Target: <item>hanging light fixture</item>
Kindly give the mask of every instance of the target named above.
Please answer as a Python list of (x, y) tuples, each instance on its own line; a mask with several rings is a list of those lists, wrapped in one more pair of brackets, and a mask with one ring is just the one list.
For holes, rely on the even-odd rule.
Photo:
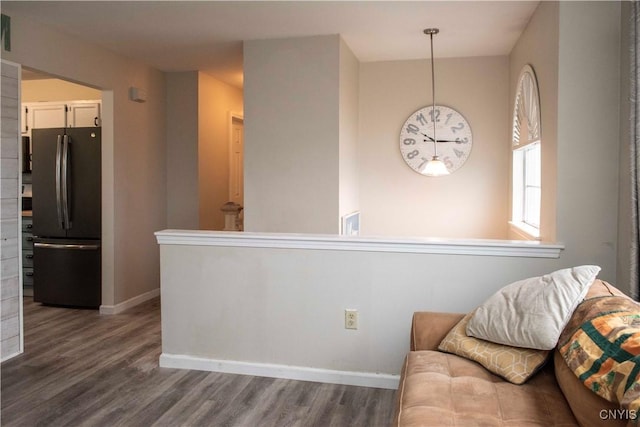
[[(437, 151), (436, 122), (437, 121), (433, 120), (433, 134), (434, 154), (431, 160), (428, 161), (423, 170), (422, 173), (427, 176), (439, 176), (448, 175), (449, 173), (446, 166), (443, 161), (438, 158)], [(432, 91), (432, 118), (435, 118), (435, 76), (434, 65), (433, 42), (433, 36), (439, 33), (439, 28), (427, 28), (423, 32), (430, 36), (431, 56), (431, 69)]]

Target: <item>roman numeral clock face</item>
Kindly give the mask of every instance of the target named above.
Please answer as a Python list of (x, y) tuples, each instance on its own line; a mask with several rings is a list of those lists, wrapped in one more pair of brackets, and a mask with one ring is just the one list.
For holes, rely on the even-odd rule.
[[(472, 131), (466, 119), (457, 111), (449, 107), (436, 105), (434, 113), (432, 106), (422, 108), (410, 115), (403, 125), (400, 134), (399, 144), (402, 157), (409, 167), (415, 171), (422, 174), (425, 166), (436, 154), (436, 144), (438, 158), (443, 161), (450, 173), (454, 172), (464, 164), (469, 157), (472, 146)], [(435, 123), (435, 139), (434, 136), (434, 121)]]

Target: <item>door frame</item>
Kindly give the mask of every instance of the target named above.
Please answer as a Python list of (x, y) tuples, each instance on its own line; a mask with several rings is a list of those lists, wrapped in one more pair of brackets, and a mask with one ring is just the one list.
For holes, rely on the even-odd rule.
[[(22, 77), (22, 65), (18, 63), (4, 59), (2, 59), (2, 64), (8, 66), (17, 68), (17, 106), (15, 112), (17, 119), (17, 125), (16, 134), (7, 139), (15, 137), (15, 144), (17, 152), (17, 181), (15, 197), (17, 210), (16, 215), (16, 239), (17, 253), (15, 262), (17, 262), (18, 276), (17, 284), (18, 288), (18, 330), (19, 336), (18, 351), (4, 355), (4, 357), (0, 357), (0, 361), (3, 362), (24, 353), (24, 323), (23, 294), (23, 270), (22, 247), (22, 219), (21, 198), (22, 176), (22, 156), (23, 158), (21, 139), (22, 120), (21, 109), (22, 93), (21, 89)], [(6, 112), (12, 116), (14, 111), (10, 110)], [(11, 218), (2, 224), (7, 226)], [(8, 318), (0, 323), (8, 322)], [(13, 232), (7, 231), (10, 236)], [(6, 198), (5, 201), (14, 198)], [(12, 179), (10, 176), (5, 178)]]

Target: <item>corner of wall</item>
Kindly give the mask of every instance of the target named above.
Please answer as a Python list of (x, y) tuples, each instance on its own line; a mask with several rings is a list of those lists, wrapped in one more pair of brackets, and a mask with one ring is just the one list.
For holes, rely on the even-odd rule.
[(175, 72), (165, 74), (166, 92), (166, 133), (167, 227), (172, 228), (198, 229), (199, 225), (198, 180), (198, 72)]
[(345, 41), (341, 37), (340, 42), (340, 49), (339, 120), (339, 152), (338, 156), (339, 166), (339, 189), (338, 220), (346, 215), (360, 210), (359, 195), (358, 154), (359, 110), (359, 69), (360, 63)]

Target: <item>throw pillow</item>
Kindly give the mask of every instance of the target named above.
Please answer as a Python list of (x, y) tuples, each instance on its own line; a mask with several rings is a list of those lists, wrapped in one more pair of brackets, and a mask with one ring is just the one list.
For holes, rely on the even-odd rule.
[[(587, 389), (610, 402), (615, 403), (628, 415), (634, 414), (633, 419), (637, 421), (637, 414), (640, 414), (640, 305), (624, 294), (623, 296), (605, 296), (588, 299), (582, 302), (575, 311), (560, 338), (558, 345), (559, 352), (569, 369)], [(635, 422), (628, 425), (639, 425)]]
[(555, 348), (559, 337), (574, 310), (583, 299), (600, 270), (598, 266), (587, 265), (557, 271), (543, 276), (522, 280), (506, 286), (492, 296), (476, 310), (469, 322), (466, 331), (467, 335), (501, 344), (543, 350), (549, 350)]
[(549, 351), (520, 348), (502, 345), (467, 336), (465, 332), (467, 324), (473, 313), (469, 313), (446, 335), (437, 349), (444, 352), (452, 353), (479, 363), (488, 370), (514, 384), (522, 384), (534, 374), (546, 362)]

